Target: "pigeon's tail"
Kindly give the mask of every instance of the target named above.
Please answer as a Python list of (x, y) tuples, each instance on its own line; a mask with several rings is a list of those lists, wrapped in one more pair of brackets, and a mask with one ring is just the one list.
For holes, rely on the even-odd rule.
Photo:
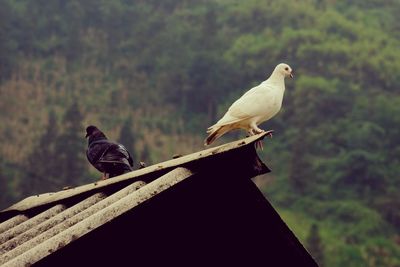
[(210, 127), (207, 132), (208, 133), (209, 133), (208, 137), (205, 139), (204, 144), (206, 146), (210, 145), (211, 143), (224, 134), (230, 130), (230, 129), (231, 128), (226, 125), (218, 127), (217, 128), (211, 127)]

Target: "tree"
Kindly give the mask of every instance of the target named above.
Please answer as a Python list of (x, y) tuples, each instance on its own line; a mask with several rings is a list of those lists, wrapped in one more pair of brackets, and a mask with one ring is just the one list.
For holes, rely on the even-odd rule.
[(48, 116), (48, 121), (46, 129), (44, 133), (40, 138), (39, 142), (34, 148), (26, 161), (26, 175), (20, 186), (22, 191), (23, 195), (28, 195), (46, 192), (47, 191), (56, 190), (60, 188), (60, 183), (56, 180), (58, 173), (56, 167), (56, 159), (57, 153), (55, 148), (58, 131), (57, 119), (55, 113), (51, 110)]
[(151, 165), (152, 163), (150, 152), (150, 150), (149, 145), (148, 146), (147, 142), (145, 142), (140, 157), (140, 161), (144, 162), (146, 165), (147, 166)]
[(15, 63), (16, 44), (12, 37), (12, 33), (14, 33), (13, 28), (13, 15), (11, 11), (11, 7), (7, 1), (0, 1), (0, 26), (1, 24), (0, 31), (0, 82), (10, 77), (12, 73)]
[(64, 115), (62, 127), (63, 131), (57, 138), (55, 148), (56, 155), (55, 156), (56, 167), (54, 170), (59, 174), (53, 179), (59, 179), (64, 186), (69, 186), (76, 185), (85, 181), (85, 177), (87, 176), (84, 137), (84, 133), (82, 124), (83, 116), (79, 109), (77, 102), (74, 102), (68, 109)]
[(0, 160), (0, 187), (2, 192), (0, 195), (0, 209), (8, 204), (9, 196), (9, 191), (7, 179), (6, 175), (5, 175), (3, 159), (1, 157)]
[[(218, 1), (200, 0), (97, 1), (93, 0), (48, 1), (44, 0), (26, 1), (0, 0), (0, 133), (1, 189), (8, 188), (8, 196), (1, 194), (0, 198), (11, 200), (20, 198), (21, 194), (16, 186), (24, 187), (24, 195), (58, 189), (65, 185), (82, 184), (86, 165), (84, 140), (79, 117), (57, 128), (57, 120), (49, 115), (48, 126), (42, 127), (42, 115), (55, 105), (61, 115), (71, 108), (65, 98), (76, 95), (91, 120), (104, 122), (106, 128), (122, 127), (120, 140), (137, 158), (149, 164), (161, 160), (161, 154), (152, 152), (153, 144), (139, 137), (130, 123), (125, 121), (129, 109), (134, 110), (144, 132), (151, 131), (154, 125), (166, 141), (159, 145), (161, 150), (168, 150), (172, 140), (188, 140), (173, 145), (194, 144), (204, 137), (204, 128), (215, 121), (227, 107), (245, 91), (265, 79), (278, 62), (287, 62), (295, 71), (295, 78), (287, 81), (282, 111), (265, 125), (277, 132), (264, 152), (269, 158), (276, 179), (267, 190), (271, 198), (292, 210), (302, 212), (338, 227), (333, 230), (346, 236), (342, 226), (349, 219), (335, 208), (330, 209), (327, 217), (319, 203), (340, 199), (355, 201), (361, 207), (368, 206), (381, 213), (385, 221), (394, 225), (396, 230), (376, 222), (376, 229), (383, 229), (394, 236), (400, 228), (400, 203), (397, 194), (400, 183), (400, 111), (400, 71), (400, 21), (396, 18), (400, 10), (400, 1), (355, 0), (351, 1), (319, 0), (302, 1), (288, 0)], [(330, 253), (325, 254), (325, 263), (338, 262), (337, 266), (365, 266), (364, 262), (357, 264), (366, 252), (364, 243), (334, 247), (339, 241), (327, 244)], [(293, 199), (315, 204), (317, 208), (311, 210), (310, 205), (287, 205)], [(392, 242), (379, 231), (368, 232), (368, 238), (380, 237)], [(372, 221), (362, 212), (357, 218), (361, 221)], [(29, 108), (22, 110), (16, 103)], [(72, 174), (71, 168), (79, 171)]]
[(289, 181), (292, 187), (293, 191), (303, 196), (307, 191), (309, 186), (311, 175), (311, 167), (307, 157), (307, 153), (308, 149), (307, 145), (306, 140), (302, 139), (302, 134), (304, 134), (305, 128), (300, 128), (298, 132), (299, 136), (295, 138), (294, 143), (292, 147), (291, 153), (289, 173)]
[(130, 116), (128, 116), (124, 123), (120, 132), (119, 142), (125, 146), (128, 151), (129, 151), (134, 162), (137, 161), (136, 154), (136, 150), (135, 146), (136, 142), (134, 133), (132, 131), (132, 120)]
[(320, 267), (324, 266), (324, 248), (319, 232), (318, 225), (316, 224), (312, 224), (310, 230), (309, 235), (306, 241), (306, 246), (308, 250), (313, 257), (319, 265)]

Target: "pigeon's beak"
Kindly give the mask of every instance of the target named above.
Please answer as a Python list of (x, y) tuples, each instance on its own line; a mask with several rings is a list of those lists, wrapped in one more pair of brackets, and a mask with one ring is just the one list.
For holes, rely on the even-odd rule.
[(294, 74), (292, 70), (289, 76), (291, 77), (289, 78), (292, 78), (294, 77)]
[(89, 133), (86, 133), (85, 137), (86, 139), (89, 135)]

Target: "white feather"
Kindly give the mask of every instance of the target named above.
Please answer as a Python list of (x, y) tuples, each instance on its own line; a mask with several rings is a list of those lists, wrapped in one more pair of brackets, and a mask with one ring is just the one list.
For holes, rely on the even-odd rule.
[(249, 90), (241, 97), (233, 103), (223, 117), (215, 124), (208, 128), (207, 133), (211, 134), (205, 139), (205, 144), (208, 145), (226, 132), (236, 129), (245, 129), (250, 135), (263, 131), (257, 126), (261, 123), (270, 119), (278, 113), (281, 108), (285, 89), (284, 78), (288, 76), (292, 77), (292, 69), (286, 64), (282, 63), (277, 65), (270, 77), (257, 86)]

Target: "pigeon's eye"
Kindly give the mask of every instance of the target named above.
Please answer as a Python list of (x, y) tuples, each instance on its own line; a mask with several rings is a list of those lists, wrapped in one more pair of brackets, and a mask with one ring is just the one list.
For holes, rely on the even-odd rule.
[(288, 67), (285, 67), (285, 70), (288, 71)]

